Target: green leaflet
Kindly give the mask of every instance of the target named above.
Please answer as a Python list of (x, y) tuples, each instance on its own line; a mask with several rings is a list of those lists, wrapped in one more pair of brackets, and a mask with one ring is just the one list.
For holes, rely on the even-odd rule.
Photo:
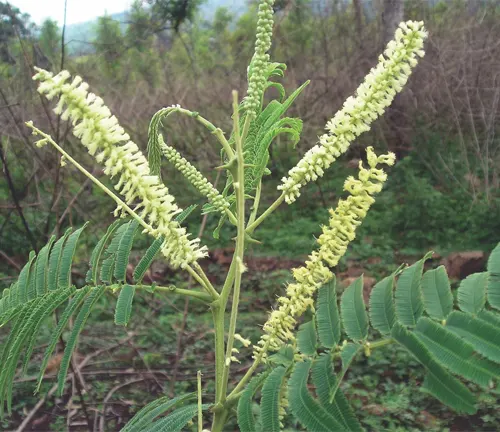
[(104, 253), (104, 258), (101, 265), (100, 273), (100, 277), (101, 281), (109, 283), (113, 282), (112, 281), (112, 277), (116, 259), (116, 254), (122, 237), (127, 230), (130, 225), (130, 222), (125, 222), (117, 228), (114, 232), (113, 237), (110, 243), (106, 249)]
[(286, 368), (280, 365), (271, 372), (265, 381), (261, 392), (262, 396), (261, 403), (261, 421), (263, 429), (267, 432), (280, 432), (279, 406), (281, 390), (284, 382), (286, 372)]
[(341, 431), (345, 430), (341, 424), (335, 418), (313, 399), (307, 388), (307, 384), (311, 363), (310, 359), (303, 362), (296, 363), (289, 381), (288, 390), (289, 407), (292, 412), (299, 422), (310, 432)]
[(488, 297), (488, 301), (493, 308), (500, 309), (500, 242), (492, 252), (488, 260), (487, 269), (490, 274), (490, 279), (488, 285), (487, 291)]
[(31, 263), (28, 280), (27, 285), (27, 293), (28, 301), (29, 301), (37, 297), (36, 286), (36, 261), (35, 259), (36, 255), (34, 251), (31, 251), (29, 256), (29, 260)]
[(359, 276), (343, 293), (341, 299), (341, 313), (344, 329), (349, 338), (353, 340), (361, 340), (367, 338), (368, 328), (368, 319), (363, 298), (363, 276)]
[(98, 268), (101, 256), (108, 241), (111, 236), (122, 221), (116, 220), (108, 227), (106, 233), (98, 242), (94, 248), (92, 252), (91, 257), (89, 264), (89, 269), (86, 276), (86, 282), (91, 283), (95, 285), (98, 283)]
[(396, 320), (393, 295), (393, 290), (395, 278), (395, 273), (376, 284), (371, 291), (369, 303), (370, 318), (372, 326), (382, 334), (385, 335), (389, 334)]
[(285, 345), (279, 349), (276, 353), (269, 356), (268, 359), (269, 362), (274, 365), (281, 365), (287, 367), (293, 363), (294, 359), (294, 347), (290, 345)]
[(492, 325), (485, 321), (471, 316), (462, 312), (454, 311), (450, 315), (446, 323), (446, 328), (457, 334), (463, 338), (469, 343), (480, 353), (487, 358), (495, 362), (500, 363), (500, 339), (498, 336), (498, 329)]
[(128, 224), (127, 228), (124, 232), (120, 239), (116, 253), (116, 256), (114, 268), (114, 276), (116, 280), (121, 282), (125, 282), (126, 278), (126, 272), (129, 260), (130, 253), (132, 248), (133, 241), (139, 224), (135, 219)]
[(164, 243), (165, 239), (164, 237), (160, 237), (156, 239), (146, 251), (137, 265), (134, 271), (134, 280), (139, 284), (141, 283), (144, 276), (146, 272), (149, 268), (157, 255), (161, 249), (161, 248)]
[(500, 366), (493, 363), (478, 356), (474, 351), (474, 347), (455, 334), (428, 318), (421, 317), (417, 324), (416, 331), (416, 335), (431, 353), (441, 364), (452, 372), (461, 376), (487, 389), (491, 381), (500, 378)]
[[(195, 404), (184, 406), (174, 411), (165, 417), (152, 423), (149, 427), (142, 429), (141, 432), (180, 432), (186, 425), (196, 414), (198, 410), (198, 406)], [(204, 404), (202, 406), (202, 410), (208, 409), (210, 405)]]
[(154, 114), (151, 120), (148, 131), (148, 140), (147, 149), (148, 161), (151, 175), (157, 175), (161, 179), (161, 161), (162, 155), (160, 145), (158, 138), (159, 128), (161, 125), (162, 118), (167, 117), (173, 112), (171, 107), (163, 108)]
[(421, 285), (425, 309), (431, 318), (439, 320), (444, 320), (451, 312), (453, 308), (453, 296), (451, 292), (448, 276), (444, 266), (441, 266), (436, 269), (427, 271), (422, 278)]
[(330, 349), (334, 347), (339, 343), (341, 332), (341, 326), (337, 303), (336, 286), (336, 280), (334, 276), (333, 280), (324, 285), (319, 288), (317, 304), (317, 311), (316, 315), (318, 335), (322, 346)]
[(155, 418), (169, 410), (176, 407), (184, 402), (192, 400), (196, 398), (196, 393), (191, 393), (172, 398), (166, 396), (159, 398), (148, 404), (139, 411), (134, 416), (125, 426), (120, 432), (132, 432), (141, 430), (146, 427), (151, 425), (151, 424)]
[[(364, 430), (355, 416), (349, 403), (340, 389), (332, 367), (332, 361), (328, 353), (324, 353), (314, 360), (311, 373), (316, 392), (323, 407), (348, 431), (362, 431)], [(337, 388), (333, 402), (330, 404), (330, 394), (333, 388)]]
[(59, 269), (57, 289), (63, 289), (68, 288), (71, 284), (71, 268), (73, 259), (76, 249), (76, 245), (80, 236), (82, 232), (88, 224), (88, 221), (79, 229), (70, 235), (64, 245), (61, 255), (61, 259)]
[(63, 250), (63, 246), (66, 240), (71, 233), (73, 228), (68, 228), (62, 237), (58, 240), (57, 240), (52, 249), (49, 258), (48, 281), (48, 285), (47, 290), (49, 291), (57, 289), (58, 285), (58, 279), (60, 271), (61, 261)]
[(30, 272), (32, 271), (32, 266), (35, 256), (34, 252), (30, 252), (29, 259), (25, 266), (22, 269), (19, 275), (17, 287), (17, 304), (21, 304), (26, 303), (29, 299), (28, 292), (28, 288), (30, 276)]
[(489, 276), (489, 272), (484, 272), (482, 273), (476, 273), (469, 276), (461, 282), (458, 291), (458, 304), (461, 310), (473, 314), (477, 314), (484, 308), (486, 300), (486, 289), (488, 284)]
[(77, 341), (77, 339), (85, 324), (91, 312), (92, 308), (105, 291), (106, 287), (104, 285), (93, 288), (89, 295), (86, 298), (83, 305), (78, 314), (71, 333), (66, 344), (58, 375), (58, 388), (57, 390), (58, 394), (62, 395), (67, 373), (70, 363), (72, 354), (75, 348)]
[(476, 316), (480, 319), (500, 329), (500, 314), (492, 311), (487, 310), (483, 310)]
[(237, 419), (240, 432), (255, 432), (255, 422), (252, 409), (253, 401), (253, 397), (271, 371), (269, 370), (253, 377), (249, 382), (242, 393), (238, 402), (237, 411)]
[(45, 351), (44, 356), (37, 380), (37, 384), (35, 392), (39, 392), (43, 377), (52, 354), (70, 318), (79, 307), (80, 307), (91, 288), (88, 286), (78, 290), (70, 302), (66, 307), (58, 322), (56, 329), (51, 333), (51, 337), (48, 345)]
[(421, 289), (421, 281), (422, 273), (425, 261), (433, 254), (428, 253), (420, 260), (403, 271), (397, 282), (395, 294), (395, 302), (397, 318), (403, 324), (409, 326), (415, 326), (418, 319), (423, 313), (423, 303)]
[(135, 287), (127, 284), (125, 284), (121, 289), (117, 302), (115, 310), (115, 324), (124, 326), (128, 325), (129, 320), (131, 315), (132, 305), (133, 300), (135, 292)]
[(35, 283), (37, 296), (43, 295), (48, 289), (48, 278), (49, 256), (50, 251), (53, 244), (55, 240), (55, 236), (52, 236), (49, 241), (40, 251), (37, 257), (35, 269), (36, 277)]
[(401, 324), (396, 323), (392, 330), (391, 335), (399, 344), (405, 348), (424, 366), (427, 372), (426, 378), (422, 389), (428, 392), (445, 404), (457, 411), (472, 414), (476, 412), (474, 396), (470, 392), (461, 382), (457, 380), (443, 368), (431, 354), (417, 336), (406, 330)]
[(311, 356), (315, 354), (316, 350), (317, 340), (315, 327), (314, 320), (308, 322), (300, 325), (297, 336), (297, 342), (299, 351), (304, 354)]
[(193, 204), (187, 207), (180, 213), (176, 216), (175, 221), (181, 224), (198, 206), (199, 205)]

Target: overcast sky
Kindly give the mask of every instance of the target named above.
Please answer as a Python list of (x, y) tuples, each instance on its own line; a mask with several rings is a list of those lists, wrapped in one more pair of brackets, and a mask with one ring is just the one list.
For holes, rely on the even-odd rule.
[[(88, 21), (102, 15), (106, 12), (110, 14), (127, 10), (134, 0), (67, 0), (67, 24), (71, 24)], [(28, 13), (36, 24), (40, 24), (44, 19), (49, 18), (55, 19), (59, 25), (63, 25), (64, 9), (65, 0), (6, 0), (18, 8), (24, 13)]]

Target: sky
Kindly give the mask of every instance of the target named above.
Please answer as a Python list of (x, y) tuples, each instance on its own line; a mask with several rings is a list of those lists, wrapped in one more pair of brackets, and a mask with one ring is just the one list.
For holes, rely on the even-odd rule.
[[(103, 15), (106, 11), (109, 14), (125, 11), (129, 9), (134, 0), (67, 0), (67, 24), (71, 24), (88, 21)], [(6, 0), (10, 3), (20, 9), (21, 13), (28, 13), (35, 24), (41, 24), (45, 18), (50, 18), (55, 19), (61, 27), (63, 23), (65, 0)]]

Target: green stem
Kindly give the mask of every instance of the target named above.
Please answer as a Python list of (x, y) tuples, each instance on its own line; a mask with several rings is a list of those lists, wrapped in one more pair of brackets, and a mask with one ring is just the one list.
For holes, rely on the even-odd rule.
[(221, 399), (222, 380), (223, 376), (224, 362), (224, 310), (217, 304), (212, 305), (212, 312), (214, 324), (215, 336), (215, 371), (216, 403)]
[[(200, 291), (178, 288), (173, 285), (169, 286), (157, 286), (145, 285), (139, 284), (141, 285), (130, 285), (139, 290), (142, 290), (150, 292), (166, 292), (191, 297), (195, 299), (200, 300), (206, 303), (210, 303), (213, 301), (212, 297), (205, 293)], [(113, 284), (106, 287), (111, 290), (115, 290), (121, 288), (123, 284)]]
[(219, 294), (215, 289), (202, 268), (197, 262), (194, 262), (194, 267), (197, 272), (200, 276), (202, 280), (205, 284), (208, 290), (210, 295), (215, 299), (219, 299)]
[(252, 234), (255, 229), (271, 214), (274, 212), (285, 199), (285, 195), (283, 192), (276, 200), (276, 201), (272, 203), (270, 207), (266, 210), (252, 223), (247, 226), (246, 231), (248, 234)]
[[(238, 104), (238, 96), (236, 91), (233, 91), (233, 105), (234, 113), (233, 117), (234, 123), (234, 132), (236, 148), (236, 158), (237, 162), (236, 167), (237, 170), (236, 175), (237, 182), (235, 182), (237, 209), (237, 235), (234, 262), (235, 260), (235, 275), (233, 297), (226, 350), (222, 383), (220, 397), (225, 399), (227, 389), (232, 352), (234, 341), (234, 336), (236, 329), (242, 275), (244, 271), (243, 257), (244, 255), (245, 230), (245, 205), (244, 164), (243, 147), (239, 127)], [(218, 401), (223, 403), (223, 400)]]
[(248, 225), (250, 225), (255, 221), (257, 214), (260, 202), (260, 199), (262, 187), (262, 181), (258, 181), (260, 182), (257, 184), (255, 196), (251, 211), (251, 213), (248, 221)]
[(229, 143), (225, 137), (223, 131), (219, 128), (203, 117), (196, 112), (191, 111), (185, 108), (175, 107), (176, 108), (171, 108), (172, 112), (177, 112), (188, 115), (193, 118), (194, 118), (207, 128), (209, 131), (215, 135), (229, 158), (234, 157), (234, 152)]
[(200, 370), (198, 370), (197, 373), (197, 380), (198, 400), (198, 432), (202, 432), (203, 428), (203, 424), (202, 405), (202, 386), (201, 377), (202, 375)]

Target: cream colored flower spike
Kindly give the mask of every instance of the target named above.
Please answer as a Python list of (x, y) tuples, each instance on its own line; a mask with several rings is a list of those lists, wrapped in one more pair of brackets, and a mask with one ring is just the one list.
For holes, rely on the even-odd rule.
[(355, 237), (355, 231), (362, 222), (375, 199), (372, 197), (380, 192), (387, 177), (386, 173), (376, 165), (381, 164), (394, 165), (395, 155), (391, 153), (379, 156), (375, 154), (372, 147), (367, 147), (368, 170), (360, 163), (358, 178), (349, 177), (346, 181), (343, 189), (351, 194), (344, 200), (340, 200), (336, 209), (330, 211), (330, 218), (328, 226), (323, 227), (323, 232), (318, 239), (320, 248), (312, 253), (304, 266), (293, 270), (294, 282), (287, 286), (286, 296), (278, 298), (279, 307), (273, 311), (264, 326), (264, 334), (254, 349), (254, 358), (264, 361), (267, 355), (267, 351), (277, 351), (286, 343), (294, 339), (294, 331), (296, 324), (296, 318), (301, 316), (309, 307), (313, 307), (314, 301), (313, 296), (319, 287), (331, 280), (333, 276), (329, 268), (335, 267), (346, 251), (349, 244)]
[(396, 94), (402, 90), (419, 58), (424, 55), (423, 47), (424, 41), (427, 35), (422, 22), (409, 21), (401, 24), (396, 31), (394, 40), (389, 42), (383, 55), (379, 56), (379, 63), (366, 77), (364, 81), (358, 88), (354, 97), (349, 97), (345, 102), (343, 107), (326, 125), (327, 133), (321, 136), (318, 144), (309, 150), (294, 168), (289, 171), (288, 176), (282, 179), (282, 184), (277, 187), (284, 192), (286, 202), (290, 204), (294, 202), (300, 194), (300, 188), (307, 183), (315, 180), (323, 175), (325, 170), (342, 154), (346, 152), (353, 140), (361, 134), (369, 130), (373, 121), (383, 114), (385, 109), (391, 104)]
[(112, 178), (119, 177), (114, 188), (124, 196), (124, 201), (138, 211), (141, 218), (148, 222), (151, 228), (148, 232), (155, 237), (165, 236), (165, 241), (162, 252), (174, 268), (185, 267), (206, 255), (206, 247), (200, 247), (198, 239), (189, 240), (187, 233), (174, 218), (181, 210), (176, 204), (174, 198), (157, 176), (151, 175), (148, 162), (135, 143), (133, 143), (110, 111), (104, 104), (103, 100), (92, 93), (88, 93), (88, 85), (78, 76), (69, 84), (70, 73), (65, 70), (55, 76), (51, 73), (37, 68), (37, 74), (32, 78), (41, 82), (37, 90), (49, 99), (59, 96), (59, 102), (54, 110), (64, 120), (70, 120), (74, 126), (73, 133), (96, 159), (100, 163), (105, 164), (104, 172)]

